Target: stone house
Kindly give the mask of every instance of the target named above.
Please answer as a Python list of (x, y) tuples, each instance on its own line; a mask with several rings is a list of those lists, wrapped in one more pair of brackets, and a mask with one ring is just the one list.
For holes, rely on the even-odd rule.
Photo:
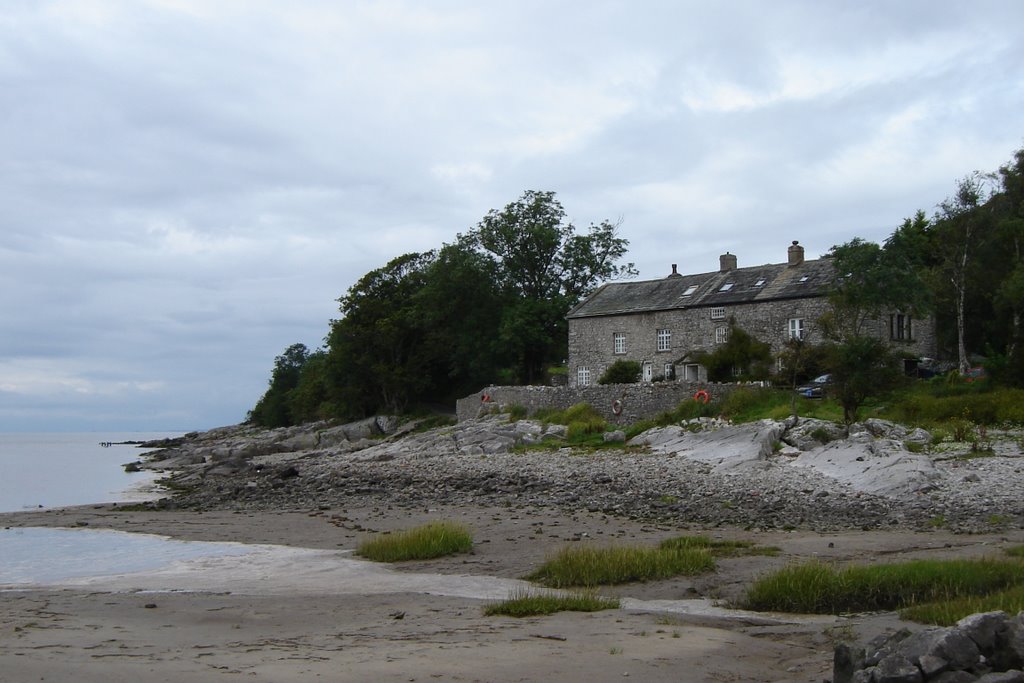
[[(823, 341), (817, 321), (828, 308), (827, 293), (835, 272), (830, 258), (804, 260), (804, 248), (796, 240), (789, 246), (786, 263), (738, 268), (736, 254), (722, 254), (718, 271), (689, 275), (680, 274), (673, 263), (671, 275), (659, 280), (609, 283), (599, 288), (567, 313), (570, 386), (584, 386), (596, 383), (606, 368), (619, 359), (641, 362), (643, 382), (668, 378), (689, 381), (707, 381), (706, 371), (696, 360), (696, 356), (726, 342), (732, 323), (768, 345), (777, 358), (788, 338), (797, 337), (814, 344)], [(888, 341), (908, 358), (934, 357), (937, 344), (932, 319), (917, 320), (900, 311), (892, 311), (869, 323), (867, 332)]]

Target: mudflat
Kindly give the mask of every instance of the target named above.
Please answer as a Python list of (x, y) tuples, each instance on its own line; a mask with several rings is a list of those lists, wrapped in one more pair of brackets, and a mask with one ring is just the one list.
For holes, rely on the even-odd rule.
[[(183, 575), (152, 572), (0, 592), (0, 681), (156, 682), (161, 681), (621, 681), (821, 681), (831, 678), (833, 644), (840, 639), (874, 635), (899, 624), (895, 615), (808, 616), (749, 613), (728, 609), (759, 574), (808, 558), (850, 562), (999, 555), (1004, 547), (1024, 542), (1022, 529), (986, 534), (956, 534), (945, 530), (793, 531), (685, 526), (594, 512), (569, 512), (549, 506), (455, 506), (393, 507), (386, 505), (306, 510), (242, 511), (125, 510), (108, 505), (0, 514), (0, 525), (110, 529), (163, 535), (183, 540), (226, 541), (286, 547), (239, 571), (243, 558), (223, 567), (211, 562)], [(778, 547), (778, 555), (719, 558), (717, 570), (707, 575), (606, 588), (603, 593), (624, 597), (623, 609), (519, 619), (483, 616), (483, 608), (556, 550), (570, 544), (653, 544), (668, 537), (697, 533)], [(354, 570), (350, 550), (372, 533), (411, 527), (435, 519), (459, 521), (473, 529), (473, 553), (428, 561)]]

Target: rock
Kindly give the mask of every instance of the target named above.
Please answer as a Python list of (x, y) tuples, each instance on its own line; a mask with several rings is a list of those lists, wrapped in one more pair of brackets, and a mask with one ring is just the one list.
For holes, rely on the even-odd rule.
[(872, 680), (876, 683), (922, 683), (924, 679), (920, 670), (909, 660), (901, 654), (892, 654), (887, 656), (880, 661), (872, 675)]
[(1024, 683), (1024, 672), (1017, 670), (1011, 670), (1003, 672), (992, 672), (984, 675), (976, 679), (977, 683)]
[(604, 443), (625, 443), (626, 439), (625, 432), (620, 430), (609, 431), (604, 433), (603, 438)]
[(980, 613), (967, 616), (957, 622), (956, 627), (976, 644), (982, 653), (991, 654), (997, 642), (997, 637), (1006, 630), (1007, 613), (1003, 611), (993, 611), (995, 612)]
[(833, 658), (833, 679), (832, 683), (852, 683), (854, 671), (864, 668), (864, 662), (865, 654), (863, 648), (854, 647), (844, 643), (839, 643), (835, 648)]

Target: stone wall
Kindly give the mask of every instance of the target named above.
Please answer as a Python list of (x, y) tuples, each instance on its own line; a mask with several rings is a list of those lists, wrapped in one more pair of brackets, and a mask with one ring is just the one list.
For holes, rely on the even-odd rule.
[[(704, 390), (714, 399), (734, 390), (741, 385), (672, 381), (650, 383), (595, 385), (584, 387), (517, 386), (490, 386), (457, 401), (457, 414), (459, 421), (478, 417), (482, 410), (498, 405), (504, 407), (515, 405), (524, 406), (531, 415), (541, 408), (562, 410), (578, 403), (588, 403), (604, 416), (610, 425), (627, 425), (673, 409), (682, 401), (691, 400), (697, 391)], [(613, 409), (614, 401), (621, 402), (621, 414), (616, 415)]]

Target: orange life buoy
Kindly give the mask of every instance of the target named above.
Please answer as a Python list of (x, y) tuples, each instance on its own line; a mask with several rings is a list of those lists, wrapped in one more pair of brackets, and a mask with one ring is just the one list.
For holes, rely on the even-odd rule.
[(491, 397), (487, 394), (483, 394), (481, 397), (481, 402), (487, 403), (486, 402), (491, 402)]
[(699, 390), (694, 394), (693, 399), (696, 401), (701, 401), (707, 404), (710, 400), (710, 394), (705, 390)]
[(612, 403), (612, 412), (616, 415), (621, 415), (623, 409), (622, 400), (614, 400)]

